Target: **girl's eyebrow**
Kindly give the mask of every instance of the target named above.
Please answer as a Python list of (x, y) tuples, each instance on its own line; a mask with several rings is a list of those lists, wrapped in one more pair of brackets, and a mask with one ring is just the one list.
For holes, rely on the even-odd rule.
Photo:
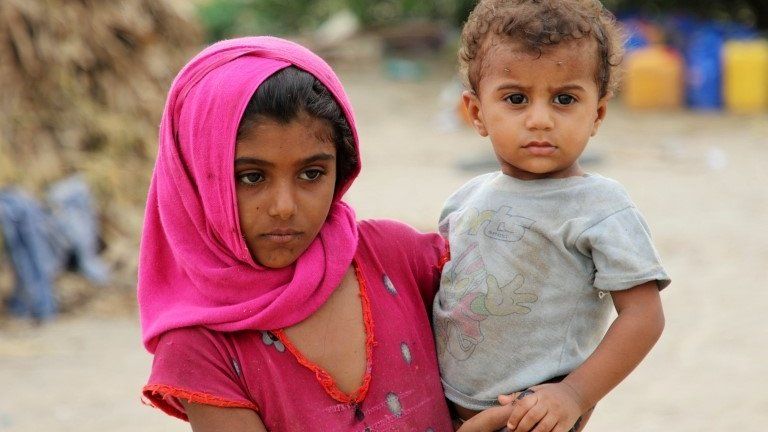
[[(246, 165), (255, 165), (267, 167), (273, 167), (276, 165), (272, 162), (261, 159), (250, 157), (239, 157), (234, 162), (235, 166)], [(317, 162), (331, 160), (335, 160), (335, 155), (328, 153), (318, 153), (302, 160), (298, 162), (298, 165), (306, 165)]]
[(301, 161), (299, 165), (305, 165), (310, 164), (316, 162), (334, 160), (335, 156), (329, 153), (319, 153), (309, 157)]
[(257, 165), (269, 167), (273, 167), (275, 165), (272, 163), (261, 159), (249, 157), (240, 157), (235, 160), (235, 166), (244, 165), (248, 164), (249, 165)]

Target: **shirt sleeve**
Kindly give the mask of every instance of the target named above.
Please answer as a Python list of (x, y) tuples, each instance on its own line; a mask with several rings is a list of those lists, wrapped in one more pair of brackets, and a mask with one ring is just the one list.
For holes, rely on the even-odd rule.
[(435, 233), (420, 233), (416, 232), (414, 252), (411, 256), (416, 280), (418, 285), (421, 296), (428, 311), (431, 311), (434, 299), (439, 286), (442, 268), (449, 258), (448, 244), (443, 237)]
[(376, 250), (378, 255), (393, 263), (397, 263), (400, 271), (408, 270), (409, 276), (417, 286), (421, 297), (427, 311), (431, 311), (433, 300), (439, 286), (442, 265), (447, 261), (447, 242), (437, 233), (422, 233), (410, 226), (397, 221), (382, 219), (361, 222), (361, 228), (366, 234), (365, 239), (370, 245), (371, 249)]
[(259, 411), (248, 395), (245, 384), (240, 377), (241, 373), (233, 349), (228, 343), (224, 335), (198, 327), (191, 327), (171, 330), (160, 336), (154, 356), (151, 374), (147, 384), (143, 389), (143, 399), (145, 403), (160, 409), (170, 415), (184, 420), (188, 419), (180, 400), (222, 407), (248, 408)]
[(608, 291), (624, 290), (651, 281), (657, 281), (660, 290), (666, 287), (672, 282), (663, 268), (659, 255), (652, 242), (649, 229), (641, 214), (635, 207), (630, 206), (611, 215), (584, 231), (577, 241), (577, 248), (586, 255), (591, 257), (595, 268), (593, 286), (599, 290)]

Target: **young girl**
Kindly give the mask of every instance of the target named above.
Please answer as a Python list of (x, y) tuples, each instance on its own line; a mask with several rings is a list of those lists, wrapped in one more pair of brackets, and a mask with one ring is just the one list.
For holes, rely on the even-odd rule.
[(238, 431), (366, 431), (389, 430), (444, 431), (452, 429), (440, 383), (426, 305), (430, 306), (437, 286), (444, 243), (438, 235), (424, 235), (393, 221), (356, 222), (353, 210), (340, 200), (360, 170), (355, 124), (348, 99), (330, 67), (313, 53), (289, 41), (268, 37), (254, 37), (219, 42), (201, 52), (178, 75), (171, 88), (162, 120), (159, 153), (149, 193), (141, 247), (138, 292), (144, 345), (155, 355), (150, 379), (142, 392), (147, 402), (174, 416), (189, 420), (196, 432), (217, 430)]

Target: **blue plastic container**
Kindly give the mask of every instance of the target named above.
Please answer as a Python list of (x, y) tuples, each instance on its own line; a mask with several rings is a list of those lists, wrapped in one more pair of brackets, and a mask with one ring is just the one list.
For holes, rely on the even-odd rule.
[(691, 35), (684, 53), (686, 64), (686, 97), (687, 105), (693, 109), (708, 110), (720, 109), (723, 105), (722, 88), (722, 51), (724, 40), (720, 31), (713, 26), (703, 26)]

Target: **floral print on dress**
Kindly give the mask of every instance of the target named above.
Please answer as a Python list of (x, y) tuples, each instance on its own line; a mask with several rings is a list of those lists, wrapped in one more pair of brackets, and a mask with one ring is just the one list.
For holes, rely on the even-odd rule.
[(276, 350), (281, 353), (285, 352), (285, 347), (283, 343), (279, 339), (278, 337), (271, 332), (266, 331), (262, 331), (262, 340), (264, 344), (268, 346), (273, 345)]
[(408, 344), (402, 341), (401, 346), (401, 353), (405, 362), (409, 365), (411, 364), (412, 360), (412, 356)]
[(385, 274), (384, 274), (382, 279), (385, 287), (389, 293), (393, 295), (397, 295), (397, 291), (394, 285), (389, 277)]
[(389, 393), (387, 396), (387, 406), (393, 415), (398, 418), (402, 416), (403, 412), (402, 406), (400, 402), (399, 397), (394, 393)]

